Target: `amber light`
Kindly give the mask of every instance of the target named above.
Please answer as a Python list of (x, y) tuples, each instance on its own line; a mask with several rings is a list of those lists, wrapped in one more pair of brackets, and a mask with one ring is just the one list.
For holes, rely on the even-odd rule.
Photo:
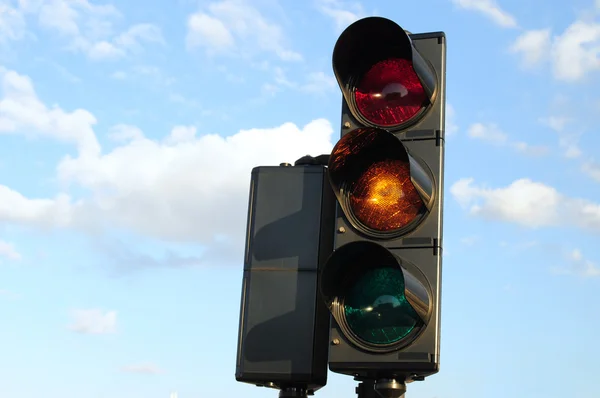
[(350, 206), (356, 218), (367, 227), (376, 231), (387, 232), (400, 229), (408, 225), (426, 210), (424, 203), (411, 181), (409, 164), (400, 160), (384, 160), (372, 164), (353, 184), (349, 197)]

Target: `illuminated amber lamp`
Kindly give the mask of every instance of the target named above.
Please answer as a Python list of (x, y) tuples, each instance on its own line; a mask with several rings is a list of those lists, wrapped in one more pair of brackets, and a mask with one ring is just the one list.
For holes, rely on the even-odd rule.
[(399, 235), (416, 226), (427, 213), (433, 202), (433, 186), (430, 174), (422, 164), (411, 156), (400, 141), (390, 133), (384, 130), (375, 128), (359, 128), (343, 136), (333, 149), (329, 163), (329, 171), (330, 181), (341, 205), (353, 226), (359, 230), (372, 236), (390, 237)]

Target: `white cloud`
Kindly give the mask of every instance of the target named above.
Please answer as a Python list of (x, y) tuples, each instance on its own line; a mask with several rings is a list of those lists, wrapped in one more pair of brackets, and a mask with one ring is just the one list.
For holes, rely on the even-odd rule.
[(39, 135), (57, 139), (64, 142), (75, 144), (80, 152), (87, 153), (97, 153), (101, 150), (92, 127), (96, 122), (95, 117), (87, 111), (80, 109), (67, 113), (57, 106), (49, 108), (38, 99), (30, 79), (13, 71), (5, 70), (0, 70), (0, 81), (3, 97), (0, 101), (0, 134), (15, 133), (26, 131), (30, 134)]
[(527, 31), (518, 37), (511, 48), (512, 51), (521, 55), (525, 66), (530, 67), (541, 65), (546, 62), (551, 62), (554, 76), (558, 80), (573, 82), (581, 80), (588, 74), (600, 69), (600, 23), (588, 21), (577, 20), (566, 28), (564, 32), (551, 38), (551, 29), (535, 30)]
[(551, 116), (549, 117), (540, 119), (540, 122), (546, 125), (552, 129), (558, 132), (563, 131), (570, 119), (564, 116)]
[(291, 162), (308, 153), (319, 154), (329, 152), (332, 146), (330, 139), (332, 128), (326, 120), (315, 120), (301, 129), (290, 122), (275, 128), (246, 130), (226, 138), (212, 134), (194, 137), (190, 130), (184, 131), (181, 127), (175, 128), (169, 136), (161, 142), (134, 135), (132, 140), (108, 153), (97, 156), (81, 156), (77, 158), (66, 158), (57, 166), (60, 180), (76, 184), (89, 190), (95, 201), (86, 203), (90, 212), (102, 214), (102, 218), (94, 221), (132, 229), (144, 234), (178, 240), (193, 240), (206, 243), (216, 234), (241, 236), (243, 232), (250, 174), (252, 167), (262, 164), (271, 165), (286, 161)]
[(521, 141), (511, 141), (506, 133), (504, 133), (496, 124), (491, 124), (473, 123), (468, 129), (468, 136), (472, 138), (487, 142), (499, 146), (507, 146), (511, 147), (517, 151), (530, 156), (538, 156), (546, 154), (549, 149), (543, 146), (533, 146)]
[(270, 83), (265, 83), (261, 86), (261, 90), (263, 94), (274, 96), (278, 91), (279, 93), (280, 89), (277, 85)]
[(505, 248), (509, 248), (517, 251), (521, 251), (530, 249), (534, 247), (539, 246), (539, 241), (522, 241), (510, 243), (506, 241), (503, 241), (499, 242), (499, 246)]
[(584, 257), (580, 249), (572, 249), (566, 257), (567, 264), (553, 267), (552, 270), (555, 274), (572, 275), (578, 275), (584, 277), (600, 277), (600, 267), (590, 260)]
[(332, 18), (335, 23), (337, 32), (340, 32), (354, 22), (366, 16), (366, 14), (361, 4), (357, 2), (344, 2), (337, 0), (316, 0), (317, 6), (320, 12)]
[(193, 126), (175, 126), (171, 131), (171, 132), (165, 141), (168, 144), (178, 144), (182, 143), (191, 142), (195, 140), (196, 133), (197, 129)]
[(222, 0), (208, 5), (208, 12), (200, 11), (189, 16), (187, 22), (187, 30), (186, 43), (189, 50), (198, 47), (204, 47), (209, 55), (224, 53), (229, 54), (241, 54), (248, 55), (253, 52), (271, 52), (284, 61), (298, 61), (303, 58), (300, 54), (288, 48), (282, 26), (267, 20), (258, 10), (243, 0)]
[(549, 55), (551, 44), (550, 36), (551, 32), (550, 29), (544, 29), (540, 30), (531, 30), (524, 33), (518, 37), (510, 49), (514, 53), (521, 53), (523, 57), (523, 67), (530, 68), (537, 65), (541, 61)]
[(165, 372), (155, 364), (151, 363), (141, 363), (143, 364), (138, 364), (126, 366), (121, 369), (122, 371), (130, 373), (153, 374), (159, 374)]
[(140, 50), (143, 42), (164, 44), (164, 39), (160, 29), (152, 24), (144, 23), (142, 24), (137, 24), (132, 26), (124, 32), (114, 38), (114, 43), (120, 48), (131, 50)]
[(188, 30), (186, 38), (186, 44), (189, 50), (195, 47), (205, 47), (210, 52), (218, 52), (231, 49), (234, 45), (235, 41), (232, 34), (222, 21), (203, 13), (199, 12), (189, 16), (187, 24)]
[(499, 5), (493, 0), (451, 0), (457, 5), (462, 8), (479, 12), (489, 18), (496, 24), (503, 27), (510, 28), (517, 27), (516, 19), (509, 13), (501, 9)]
[(66, 226), (72, 223), (72, 214), (77, 208), (70, 202), (70, 198), (66, 195), (60, 194), (51, 199), (33, 199), (27, 198), (18, 192), (11, 189), (3, 185), (0, 185), (0, 221), (30, 225), (41, 227), (57, 227)]
[(199, 110), (199, 115), (205, 116), (213, 114), (213, 111), (209, 109), (205, 109), (198, 101), (192, 98), (181, 95), (182, 94), (171, 92), (168, 97), (169, 101), (182, 105), (186, 107), (193, 108)]
[(46, 64), (55, 69), (58, 74), (63, 78), (68, 81), (72, 83), (81, 83), (82, 79), (78, 76), (74, 74), (68, 69), (58, 63), (51, 60), (42, 58), (40, 61)]
[(132, 247), (131, 245), (116, 238), (108, 236), (97, 237), (92, 242), (93, 248), (99, 252), (105, 257), (110, 259), (110, 263), (108, 267), (113, 275), (122, 275), (139, 269), (160, 268), (184, 268), (200, 266), (208, 264), (213, 264), (216, 260), (220, 265), (239, 264), (241, 255), (237, 250), (232, 250), (233, 245), (226, 239), (215, 239), (203, 248), (200, 255), (189, 255), (178, 253), (176, 250), (170, 249), (165, 250), (163, 255), (150, 254)]
[(336, 80), (331, 74), (327, 74), (323, 72), (311, 72), (307, 77), (305, 84), (301, 86), (301, 90), (306, 92), (315, 93), (321, 93), (330, 91), (335, 89), (338, 85)]
[(534, 146), (524, 142), (520, 141), (515, 141), (510, 144), (515, 150), (528, 156), (542, 156), (547, 154), (549, 150), (547, 146)]
[(176, 80), (176, 78), (167, 74), (157, 66), (145, 64), (137, 64), (129, 67), (127, 71), (122, 69), (114, 71), (109, 75), (112, 79), (119, 80), (127, 80), (131, 82), (143, 82), (146, 86), (148, 84), (162, 88), (171, 87)]
[(123, 80), (127, 78), (127, 73), (123, 71), (116, 71), (111, 74), (112, 79), (113, 78), (119, 80)]
[(583, 156), (583, 152), (579, 146), (579, 139), (581, 135), (569, 132), (568, 128), (573, 128), (569, 125), (574, 119), (563, 116), (554, 116), (540, 119), (541, 123), (549, 127), (557, 133), (559, 137), (559, 145), (564, 151), (564, 156), (569, 159), (577, 159), (580, 163), (580, 170), (586, 175), (595, 181), (600, 183), (600, 164), (592, 158), (587, 158)]
[(0, 257), (4, 257), (9, 259), (12, 260), (19, 260), (21, 259), (21, 255), (16, 250), (13, 244), (5, 241), (0, 240)]
[(589, 160), (591, 161), (584, 162), (582, 166), (582, 171), (594, 180), (598, 182), (600, 182), (600, 164), (596, 162)]
[(143, 139), (143, 131), (136, 126), (124, 124), (119, 124), (110, 128), (108, 136), (112, 141), (121, 143), (126, 142), (133, 140)]
[(116, 311), (104, 311), (97, 309), (88, 309), (84, 310), (75, 310), (71, 313), (73, 320), (69, 327), (73, 332), (84, 334), (111, 334), (116, 332), (117, 315)]
[(111, 5), (95, 5), (86, 0), (49, 0), (47, 1), (19, 1), (21, 8), (24, 12), (37, 14), (39, 23), (42, 27), (52, 29), (68, 36), (78, 36), (84, 34), (93, 35), (97, 33), (104, 33), (112, 27), (109, 18), (115, 17), (120, 15), (117, 9)]
[(296, 88), (297, 84), (289, 80), (285, 74), (284, 70), (283, 69), (279, 67), (275, 67), (273, 71), (274, 73), (274, 79), (276, 84), (280, 86), (283, 86), (292, 88)]
[(564, 116), (551, 116), (546, 118), (541, 118), (540, 122), (555, 131), (559, 137), (559, 146), (563, 149), (565, 157), (571, 159), (578, 158), (583, 154), (578, 144), (579, 138), (578, 134), (569, 133), (565, 131), (568, 123), (571, 119)]
[(600, 204), (582, 199), (569, 197), (560, 193), (554, 188), (544, 184), (527, 179), (518, 179), (506, 187), (494, 189), (475, 185), (473, 178), (464, 178), (453, 184), (450, 191), (456, 200), (473, 215), (495, 220), (506, 221), (533, 228), (561, 225), (570, 225), (600, 232)]
[(485, 125), (481, 123), (476, 123), (469, 126), (468, 133), (469, 137), (474, 138), (494, 144), (499, 145), (505, 144), (508, 140), (508, 136), (499, 129), (497, 125), (492, 124), (488, 125)]
[(337, 82), (332, 74), (327, 74), (323, 72), (312, 72), (306, 75), (303, 82), (292, 80), (288, 78), (283, 68), (279, 67), (269, 68), (271, 67), (264, 67), (273, 73), (273, 82), (264, 83), (262, 86), (263, 93), (270, 95), (273, 95), (281, 91), (286, 88), (300, 91), (306, 93), (321, 95), (335, 90), (337, 86)]
[(56, 107), (49, 109), (37, 98), (31, 80), (8, 70), (4, 75), (6, 89), (0, 103), (0, 132), (42, 134), (47, 138), (65, 141), (76, 146), (78, 156), (65, 156), (57, 166), (57, 177), (64, 187), (75, 186), (86, 197), (73, 201), (66, 190), (51, 198), (29, 198), (6, 186), (0, 185), (0, 222), (28, 225), (34, 227), (59, 227), (97, 230), (105, 226), (125, 228), (147, 236), (208, 245), (214, 243), (214, 236), (229, 236), (236, 242), (243, 244), (251, 168), (260, 165), (276, 165), (282, 162), (292, 162), (307, 154), (319, 155), (331, 151), (333, 128), (325, 119), (314, 120), (301, 128), (289, 122), (270, 128), (243, 130), (227, 137), (214, 134), (198, 134), (192, 126), (176, 126), (162, 138), (150, 139), (136, 126), (118, 125), (109, 130), (108, 137), (118, 144), (109, 151), (103, 153), (93, 129), (96, 119), (86, 110), (68, 112)]
[(589, 23), (581, 21), (577, 21), (568, 27), (562, 35), (555, 37), (552, 51), (554, 67), (554, 74), (558, 79), (568, 81), (575, 81), (580, 79), (587, 73), (595, 70), (600, 69), (600, 60), (599, 56), (600, 44), (600, 23)]
[(86, 41), (81, 41), (78, 45), (85, 51), (86, 51), (89, 57), (94, 60), (99, 60), (113, 58), (117, 58), (121, 57), (125, 55), (125, 51), (111, 43), (106, 41), (102, 41), (94, 43), (90, 43)]
[(11, 40), (18, 40), (24, 37), (26, 32), (26, 22), (21, 12), (17, 9), (6, 3), (0, 3), (0, 41)]
[(6, 289), (0, 289), (0, 298), (5, 298), (11, 300), (17, 299), (21, 297), (20, 295), (10, 290)]
[(561, 138), (560, 141), (560, 145), (566, 147), (565, 153), (565, 157), (570, 158), (576, 158), (580, 157), (582, 153), (580, 148), (579, 148), (577, 144), (569, 143), (568, 140)]
[(448, 103), (446, 106), (445, 131), (446, 135), (451, 136), (457, 133), (457, 132), (459, 128), (456, 122), (456, 113), (455, 109), (452, 105)]
[(137, 65), (132, 67), (132, 73), (136, 74), (148, 76), (156, 79), (160, 79), (162, 78), (166, 80), (165, 83), (169, 85), (169, 79), (171, 78), (166, 78), (162, 77), (162, 73), (160, 68), (155, 66), (149, 65)]
[(144, 43), (153, 43), (164, 44), (164, 40), (161, 32), (159, 28), (150, 24), (138, 24), (132, 26), (127, 30), (111, 39), (94, 41), (82, 36), (77, 36), (73, 42), (73, 48), (83, 51), (93, 60), (101, 60), (121, 57), (141, 51)]
[(476, 244), (480, 239), (480, 237), (478, 236), (467, 236), (469, 237), (464, 237), (460, 239), (460, 242), (464, 245), (468, 246), (472, 246)]
[(116, 18), (121, 17), (119, 12), (113, 5), (98, 5), (91, 3), (87, 0), (49, 0), (45, 1), (19, 1), (19, 7), (14, 10), (13, 21), (17, 16), (22, 19), (24, 15), (36, 15), (40, 27), (57, 33), (68, 40), (68, 46), (71, 50), (84, 52), (90, 58), (96, 60), (116, 58), (142, 50), (142, 43), (165, 43), (160, 29), (153, 24), (139, 24), (133, 25), (119, 34), (115, 34), (113, 25)]

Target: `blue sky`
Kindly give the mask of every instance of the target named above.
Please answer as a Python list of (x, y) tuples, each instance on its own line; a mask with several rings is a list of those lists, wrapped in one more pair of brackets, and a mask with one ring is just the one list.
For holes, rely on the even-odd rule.
[[(162, 398), (177, 390), (180, 398), (216, 396), (276, 397), (277, 392), (235, 382), (234, 378), (247, 199), (251, 167), (291, 162), (304, 155), (327, 153), (338, 138), (341, 96), (331, 71), (331, 52), (339, 33), (358, 17), (373, 15), (389, 17), (411, 32), (446, 31), (448, 44), (447, 94), (448, 98), (441, 372), (423, 382), (410, 384), (407, 397), (422, 398), (576, 397), (597, 398), (600, 321), (600, 140), (597, 127), (600, 123), (600, 3), (587, 0), (565, 2), (541, 0), (436, 0), (415, 2), (319, 0), (300, 1), (266, 0), (167, 1), (1, 0), (0, 7), (0, 313), (1, 317), (0, 397)], [(343, 398), (354, 394), (354, 380), (330, 373), (328, 385), (316, 394), (324, 398)]]

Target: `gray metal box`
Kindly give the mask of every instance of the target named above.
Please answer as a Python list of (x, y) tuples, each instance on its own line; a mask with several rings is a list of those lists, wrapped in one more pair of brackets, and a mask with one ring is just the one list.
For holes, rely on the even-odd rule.
[(257, 167), (252, 171), (241, 305), (236, 375), (238, 381), (279, 388), (288, 387), (300, 387), (315, 391), (326, 384), (327, 372), (330, 313), (318, 294), (319, 270), (333, 249), (335, 198), (329, 186), (326, 167), (322, 166)]

